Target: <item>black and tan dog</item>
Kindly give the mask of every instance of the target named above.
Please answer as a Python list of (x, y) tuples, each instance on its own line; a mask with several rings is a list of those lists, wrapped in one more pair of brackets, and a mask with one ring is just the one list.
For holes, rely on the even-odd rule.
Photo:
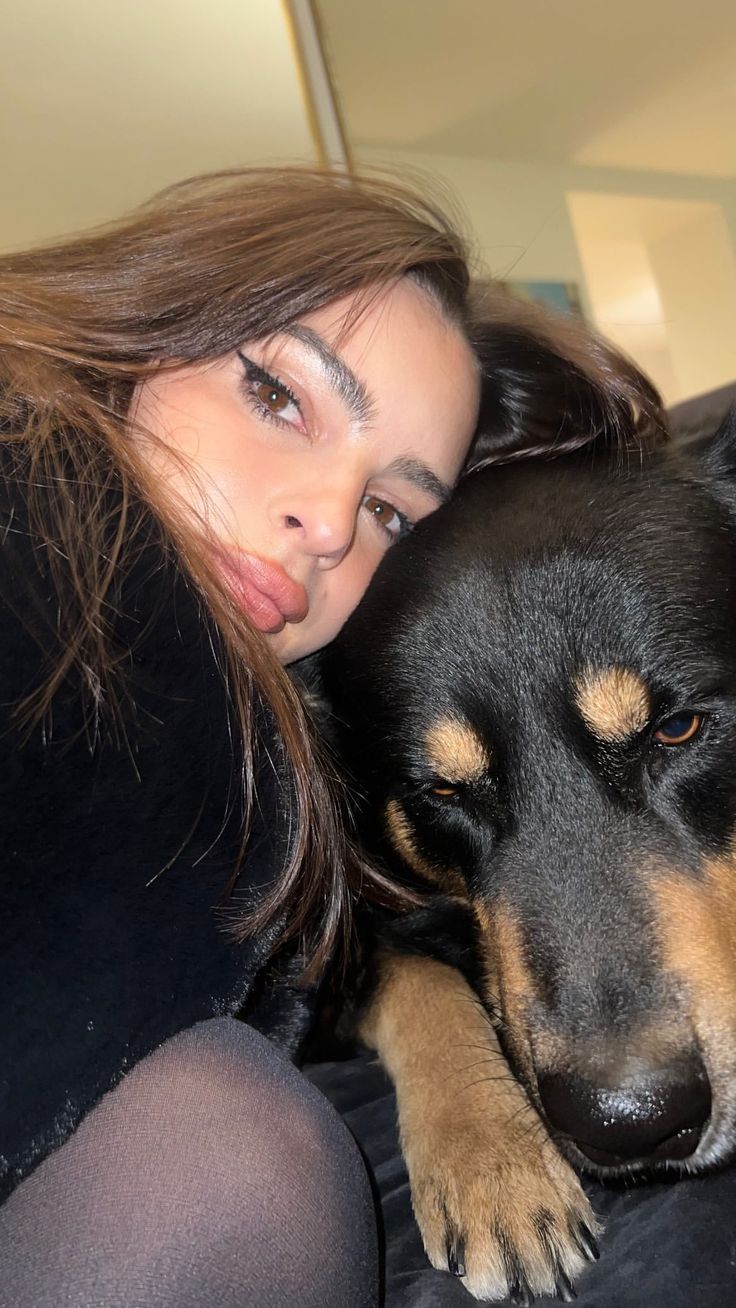
[(436, 888), (428, 906), (384, 929), (360, 1026), (394, 1078), (416, 1215), (431, 1263), (457, 1272), (477, 1298), (528, 1300), (532, 1293), (571, 1294), (571, 1283), (595, 1251), (595, 1222), (573, 1168), (605, 1176), (703, 1170), (724, 1163), (736, 1153), (736, 420), (696, 455), (665, 449), (625, 461), (597, 451), (469, 474), (452, 502), (419, 526), (404, 548), (387, 557), (367, 597), (324, 662), (323, 672), (344, 752), (364, 799), (365, 827), (395, 871)]

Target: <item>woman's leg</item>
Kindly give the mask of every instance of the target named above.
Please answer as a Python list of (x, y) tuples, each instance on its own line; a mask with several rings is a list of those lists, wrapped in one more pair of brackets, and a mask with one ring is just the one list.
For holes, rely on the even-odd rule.
[(20, 1185), (0, 1211), (0, 1303), (6, 1308), (182, 1308), (373, 1308), (378, 1304), (378, 1265), (374, 1208), (365, 1167), (353, 1140), (334, 1110), (271, 1043), (247, 1026), (227, 1018), (205, 1022), (175, 1037), (135, 1067), (82, 1122), (73, 1137)]

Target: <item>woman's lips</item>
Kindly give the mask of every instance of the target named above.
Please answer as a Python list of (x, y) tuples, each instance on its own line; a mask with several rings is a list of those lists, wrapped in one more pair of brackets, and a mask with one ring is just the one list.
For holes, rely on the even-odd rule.
[(235, 599), (257, 629), (264, 632), (273, 633), (281, 630), (286, 622), (301, 622), (308, 613), (308, 598), (304, 586), (292, 580), (280, 565), (233, 548), (222, 547), (215, 550), (214, 555), (219, 570)]

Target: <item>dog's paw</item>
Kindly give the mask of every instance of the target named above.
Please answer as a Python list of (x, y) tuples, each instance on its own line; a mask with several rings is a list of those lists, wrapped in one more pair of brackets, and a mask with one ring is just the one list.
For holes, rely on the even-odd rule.
[(515, 1305), (532, 1304), (535, 1295), (554, 1295), (566, 1302), (574, 1299), (574, 1282), (587, 1263), (599, 1256), (596, 1243), (597, 1223), (577, 1176), (552, 1144), (541, 1123), (527, 1103), (516, 1118), (502, 1126), (496, 1116), (483, 1123), (474, 1116), (464, 1121), (462, 1110), (418, 1133), (419, 1139), (404, 1142), (411, 1182), (413, 1207), (428, 1257), (434, 1267), (454, 1273), (476, 1299), (488, 1301), (510, 1299)]

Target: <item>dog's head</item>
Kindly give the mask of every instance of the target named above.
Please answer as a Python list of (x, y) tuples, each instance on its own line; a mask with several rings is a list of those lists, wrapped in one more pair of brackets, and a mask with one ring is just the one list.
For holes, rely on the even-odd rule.
[(326, 660), (325, 675), (347, 759), (391, 859), (471, 905), (483, 943), (486, 991), (512, 1065), (576, 1163), (607, 1172), (666, 1166), (693, 1169), (717, 1164), (736, 1150), (736, 420), (693, 457), (662, 449), (622, 465), (611, 456), (584, 454), (472, 473), (447, 506), (418, 526), (409, 543), (386, 558), (369, 593)]

